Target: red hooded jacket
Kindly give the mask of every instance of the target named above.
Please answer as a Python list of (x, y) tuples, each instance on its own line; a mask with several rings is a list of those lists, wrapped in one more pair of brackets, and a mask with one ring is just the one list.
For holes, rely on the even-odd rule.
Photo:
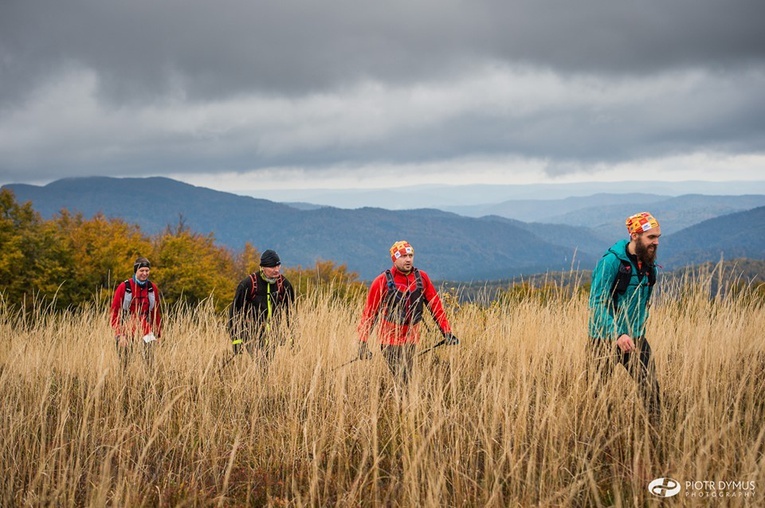
[[(358, 328), (359, 340), (363, 342), (367, 342), (374, 326), (378, 325), (378, 337), (381, 344), (386, 345), (392, 345), (415, 344), (419, 342), (419, 324), (400, 324), (387, 320), (384, 311), (384, 301), (389, 290), (385, 272), (374, 279), (370, 287), (367, 299)], [(419, 270), (422, 281), (422, 290), (424, 303), (428, 308), (443, 335), (452, 331), (439, 296), (426, 272)], [(396, 289), (402, 293), (417, 291), (417, 282), (414, 270), (407, 274), (399, 272), (394, 265), (391, 270)]]

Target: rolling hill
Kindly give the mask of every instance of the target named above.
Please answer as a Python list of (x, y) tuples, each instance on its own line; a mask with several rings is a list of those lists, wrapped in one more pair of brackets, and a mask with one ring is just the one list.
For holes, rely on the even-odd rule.
[[(436, 209), (395, 210), (367, 207), (352, 210), (329, 207), (295, 206), (193, 186), (166, 178), (122, 178), (91, 177), (59, 180), (44, 186), (14, 184), (5, 186), (14, 192), (19, 202), (31, 201), (35, 209), (47, 219), (64, 208), (91, 217), (98, 212), (138, 224), (146, 234), (155, 234), (182, 221), (193, 230), (202, 234), (213, 233), (218, 243), (239, 251), (247, 241), (259, 249), (275, 248), (288, 266), (311, 266), (318, 258), (345, 264), (367, 281), (389, 266), (388, 248), (396, 240), (407, 239), (415, 246), (418, 264), (435, 279), (459, 281), (494, 280), (552, 271), (590, 268), (612, 242), (623, 236), (624, 203), (635, 196), (621, 196), (622, 205), (611, 210), (610, 205), (594, 206), (602, 201), (595, 197), (577, 202), (584, 208), (568, 212), (585, 222), (577, 225), (572, 217), (563, 217), (563, 224), (529, 223), (498, 216), (468, 217)], [(682, 197), (656, 200), (652, 209), (666, 225), (672, 224), (657, 209), (683, 217), (690, 227), (668, 235), (665, 226), (659, 258), (665, 268), (719, 259), (722, 251), (726, 257), (765, 258), (762, 207), (725, 216), (730, 207), (723, 200), (708, 196)], [(743, 203), (738, 196), (727, 196), (729, 202)], [(706, 214), (696, 213), (705, 204)], [(594, 228), (594, 218), (601, 217)]]

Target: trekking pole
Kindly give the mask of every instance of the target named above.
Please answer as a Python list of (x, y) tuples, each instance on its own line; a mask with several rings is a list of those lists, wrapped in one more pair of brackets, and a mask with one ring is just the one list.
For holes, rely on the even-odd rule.
[(331, 369), (330, 372), (333, 372), (350, 364), (360, 360), (361, 359), (357, 357)]
[(223, 370), (230, 364), (237, 355), (236, 353), (232, 353), (230, 357), (226, 360), (224, 362), (218, 370), (218, 374), (222, 377)]
[(444, 338), (438, 342), (434, 345), (420, 352), (416, 355), (418, 357), (435, 349), (445, 344), (446, 343), (446, 339)]

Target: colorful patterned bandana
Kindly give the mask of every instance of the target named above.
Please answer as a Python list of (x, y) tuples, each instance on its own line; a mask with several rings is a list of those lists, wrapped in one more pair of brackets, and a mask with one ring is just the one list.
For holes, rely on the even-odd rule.
[(390, 249), (390, 253), (392, 261), (394, 261), (403, 255), (410, 254), (414, 254), (414, 250), (412, 246), (406, 241), (401, 240), (394, 243)]
[(645, 232), (659, 227), (658, 221), (648, 212), (642, 212), (637, 214), (633, 215), (626, 219), (626, 226), (629, 234)]

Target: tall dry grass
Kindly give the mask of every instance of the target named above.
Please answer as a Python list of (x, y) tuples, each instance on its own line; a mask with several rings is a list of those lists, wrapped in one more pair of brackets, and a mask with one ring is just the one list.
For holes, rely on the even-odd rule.
[[(415, 378), (406, 390), (394, 384), (379, 354), (370, 362), (354, 362), (336, 369), (356, 355), (354, 331), (361, 305), (328, 300), (316, 294), (301, 301), (293, 326), (293, 347), (280, 348), (266, 372), (246, 355), (225, 364), (230, 348), (223, 322), (209, 302), (197, 308), (171, 310), (152, 371), (137, 357), (123, 373), (117, 360), (103, 305), (63, 315), (42, 310), (22, 317), (7, 309), (0, 310), (0, 431), (0, 506), (15, 506), (588, 506), (653, 504), (647, 482), (662, 476), (682, 481), (755, 481), (756, 489), (744, 496), (720, 499), (727, 507), (763, 504), (765, 435), (765, 309), (757, 297), (709, 298), (708, 276), (700, 275), (664, 288), (653, 306), (649, 330), (663, 392), (664, 418), (656, 436), (646, 429), (642, 405), (627, 374), (620, 369), (595, 395), (585, 376), (586, 295), (555, 291), (506, 305), (451, 304), (449, 309), (461, 346), (439, 348), (419, 356)], [(688, 497), (684, 488), (682, 505), (708, 505), (710, 498)], [(439, 339), (433, 332), (425, 332), (421, 351)]]

